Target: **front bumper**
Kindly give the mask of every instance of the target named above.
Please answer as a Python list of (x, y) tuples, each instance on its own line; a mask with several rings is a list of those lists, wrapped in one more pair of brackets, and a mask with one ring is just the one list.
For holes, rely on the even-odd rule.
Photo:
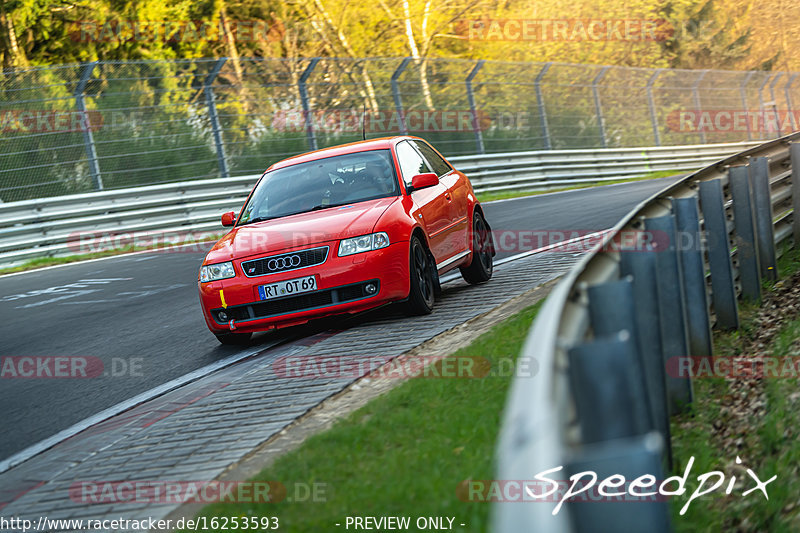
[[(237, 277), (206, 283), (198, 283), (205, 322), (213, 333), (260, 331), (300, 324), (316, 318), (345, 313), (355, 313), (406, 298), (409, 292), (409, 273), (408, 242), (396, 242), (383, 249), (342, 257), (336, 256), (337, 243), (328, 243), (332, 250), (324, 264), (256, 277), (243, 276), (241, 263), (254, 259), (234, 260)], [(259, 286), (310, 275), (317, 277), (317, 290), (276, 299), (260, 300), (258, 290)], [(377, 285), (377, 290), (372, 293), (368, 292), (368, 284)], [(227, 321), (220, 320), (219, 311), (225, 311)], [(285, 250), (272, 255), (296, 250)]]

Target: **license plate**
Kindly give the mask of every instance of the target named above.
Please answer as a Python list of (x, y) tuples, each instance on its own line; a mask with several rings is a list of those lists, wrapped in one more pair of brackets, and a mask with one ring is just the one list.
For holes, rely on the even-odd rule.
[(316, 279), (315, 276), (305, 276), (307, 277), (297, 278), (260, 286), (258, 288), (259, 296), (261, 300), (266, 300), (302, 293), (313, 291), (317, 289)]

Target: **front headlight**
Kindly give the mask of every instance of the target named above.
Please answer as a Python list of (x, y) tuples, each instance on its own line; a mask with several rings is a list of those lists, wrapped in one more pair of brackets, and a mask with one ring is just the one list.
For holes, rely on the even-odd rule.
[(200, 272), (200, 282), (207, 282), (225, 279), (234, 277), (235, 273), (232, 262), (227, 262), (202, 266)]
[(388, 235), (384, 232), (380, 232), (352, 238), (344, 239), (339, 243), (338, 256), (346, 256), (387, 247), (389, 243)]

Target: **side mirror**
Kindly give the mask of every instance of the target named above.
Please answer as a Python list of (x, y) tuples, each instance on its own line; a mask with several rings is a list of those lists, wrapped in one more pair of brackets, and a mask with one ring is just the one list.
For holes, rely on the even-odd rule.
[(412, 178), (411, 190), (414, 191), (425, 188), (431, 187), (439, 184), (438, 176), (434, 173), (424, 173), (416, 175)]
[(221, 217), (221, 224), (225, 227), (230, 227), (235, 225), (236, 219), (236, 214), (233, 212), (226, 212)]

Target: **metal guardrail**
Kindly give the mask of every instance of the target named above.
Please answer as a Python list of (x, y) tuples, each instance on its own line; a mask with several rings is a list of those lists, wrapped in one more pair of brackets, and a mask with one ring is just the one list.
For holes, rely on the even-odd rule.
[[(693, 399), (692, 381), (666, 369), (680, 357), (712, 357), (712, 328), (729, 329), (738, 327), (738, 297), (761, 300), (761, 277), (775, 279), (778, 244), (800, 241), (800, 218), (793, 214), (800, 204), (800, 132), (730, 156), (688, 176), (637, 206), (608, 233), (553, 289), (531, 329), (519, 361), (519, 368), (539, 368), (537, 374), (513, 379), (498, 446), (497, 480), (535, 480), (536, 474), (551, 470), (547, 477), (567, 481), (570, 475), (593, 470), (599, 481), (613, 474), (624, 474), (628, 483), (646, 473), (662, 481), (672, 468), (669, 416), (684, 410)], [(553, 516), (555, 503), (538, 502), (529, 494), (526, 502), (495, 502), (491, 515), (494, 532), (541, 531), (672, 531), (667, 501), (567, 503)], [(612, 246), (628, 237), (628, 246)]]
[[(167, 234), (173, 233), (216, 234), (222, 232), (218, 217), (225, 211), (238, 210), (260, 174), (222, 179), (202, 180), (15, 202), (0, 205), (0, 266), (13, 266), (31, 258), (69, 255), (113, 247), (115, 241), (123, 244), (132, 242), (131, 235), (152, 233)], [(620, 179), (661, 170), (686, 170), (695, 169), (754, 143), (731, 143), (727, 144), (669, 147), (584, 150), (540, 151), (452, 157), (451, 161), (469, 176), (477, 192), (541, 190)], [(95, 239), (94, 243), (81, 241), (81, 237)]]

